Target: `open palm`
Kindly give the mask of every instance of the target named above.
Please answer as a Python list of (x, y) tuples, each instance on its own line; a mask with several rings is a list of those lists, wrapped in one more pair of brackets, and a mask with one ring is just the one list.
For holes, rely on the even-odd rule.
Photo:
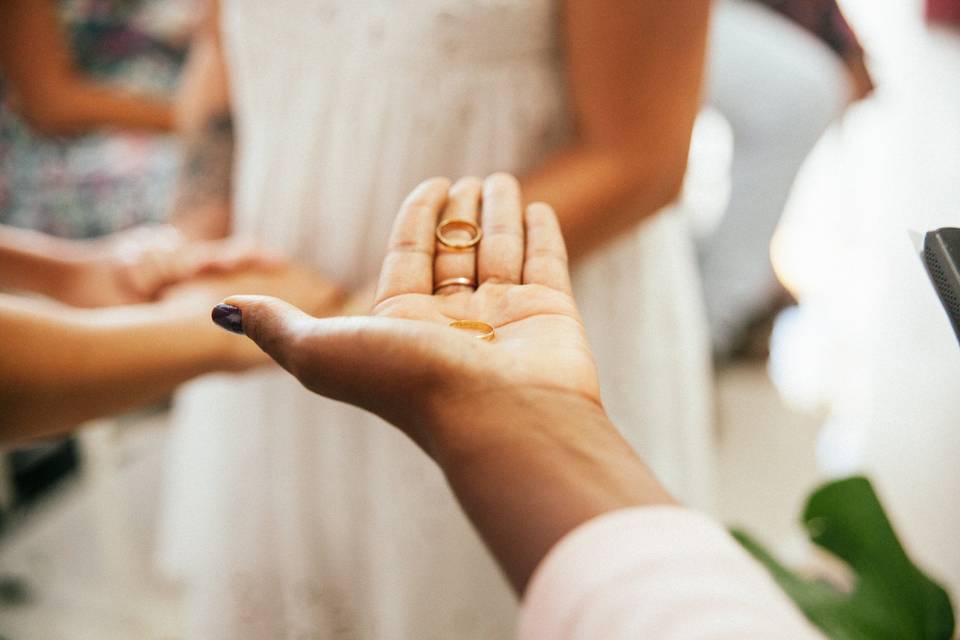
[[(534, 204), (522, 209), (519, 185), (513, 177), (498, 173), (484, 181), (464, 178), (451, 188), (447, 179), (432, 179), (421, 184), (405, 201), (395, 222), (371, 317), (316, 319), (274, 299), (239, 296), (225, 301), (240, 308), (245, 332), (312, 391), (359, 405), (398, 423), (405, 420), (398, 412), (423, 412), (422, 404), (519, 385), (572, 393), (600, 404), (595, 366), (571, 292), (565, 249), (556, 217), (548, 205)], [(448, 251), (436, 241), (435, 228), (444, 217), (478, 221), (485, 234), (475, 250)], [(496, 329), (492, 341), (478, 340), (476, 334), (449, 327), (454, 320), (483, 321)], [(458, 277), (480, 286), (454, 285), (435, 289), (436, 285)]]

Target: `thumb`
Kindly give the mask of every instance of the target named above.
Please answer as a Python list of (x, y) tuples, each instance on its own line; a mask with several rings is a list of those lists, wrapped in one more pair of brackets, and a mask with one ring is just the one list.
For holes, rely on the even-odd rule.
[(448, 328), (427, 322), (405, 319), (365, 317), (314, 318), (294, 306), (275, 298), (263, 296), (232, 296), (213, 309), (213, 318), (218, 325), (236, 333), (244, 333), (281, 366), (296, 377), (308, 389), (323, 396), (352, 404), (377, 414), (396, 425), (427, 450), (429, 441), (422, 429), (423, 404), (429, 396), (444, 388), (451, 378), (449, 362), (469, 343)]
[(289, 370), (291, 366), (291, 359), (295, 351), (294, 344), (301, 328), (313, 318), (302, 310), (277, 298), (262, 296), (242, 295), (229, 297), (215, 307), (212, 312), (212, 318), (215, 323), (225, 329), (234, 333), (245, 334), (281, 366)]

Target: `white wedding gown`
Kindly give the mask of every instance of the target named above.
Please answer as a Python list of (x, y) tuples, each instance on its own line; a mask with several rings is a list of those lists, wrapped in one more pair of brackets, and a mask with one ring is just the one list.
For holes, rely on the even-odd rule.
[[(175, 402), (164, 526), (160, 543), (160, 565), (187, 585), (187, 637), (206, 640), (349, 638), (432, 640), (510, 638), (514, 626), (515, 599), (461, 512), (433, 463), (394, 429), (361, 411), (311, 395), (283, 371), (209, 376), (184, 388)], [(520, 172), (534, 166), (563, 141), (569, 121), (556, 36), (557, 8), (552, 0), (224, 0), (222, 22), (238, 138), (234, 206), (236, 231), (255, 235), (348, 286), (361, 286), (378, 272), (394, 213), (407, 192), (426, 176), (486, 175), (496, 170)], [(708, 349), (693, 256), (680, 215), (667, 210), (577, 267), (577, 294), (600, 365), (604, 396), (612, 417), (679, 498), (701, 506), (709, 501), (711, 484)]]

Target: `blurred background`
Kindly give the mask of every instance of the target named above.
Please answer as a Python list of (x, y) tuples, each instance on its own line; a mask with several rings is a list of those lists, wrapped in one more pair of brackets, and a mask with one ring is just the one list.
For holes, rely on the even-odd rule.
[[(823, 479), (863, 472), (872, 479), (909, 551), (929, 573), (960, 594), (960, 351), (907, 232), (960, 224), (960, 14), (950, 2), (911, 0), (841, 0), (840, 5), (866, 53), (861, 98), (850, 105), (831, 83), (837, 63), (822, 53), (766, 56), (749, 47), (764, 27), (718, 7), (708, 67), (712, 70), (693, 144), (691, 166), (709, 163), (708, 178), (688, 181), (684, 197), (700, 255), (715, 346), (715, 426), (719, 450), (718, 516), (765, 541), (793, 565), (814, 567), (819, 561), (796, 522), (805, 497)], [(0, 459), (0, 638), (180, 638), (181, 592), (154, 570), (159, 495), (167, 433), (165, 408), (88, 424), (73, 438), (7, 449)], [(31, 119), (8, 93), (0, 93), (0, 222), (72, 237), (89, 237), (160, 218), (168, 206), (179, 153), (161, 113), (153, 133), (86, 133), (66, 138), (57, 119)], [(120, 3), (71, 0), (57, 3), (73, 55), (85, 71), (107, 83), (172, 96), (201, 0), (155, 0)], [(739, 271), (746, 236), (764, 240), (760, 263), (768, 251), (778, 285), (765, 289), (762, 266)], [(766, 102), (765, 74), (799, 65), (794, 83)], [(724, 217), (761, 208), (769, 215), (740, 220), (724, 229)], [(727, 46), (728, 39), (744, 43), (738, 58)], [(726, 270), (733, 283), (710, 284)], [(742, 298), (738, 308), (718, 308)], [(758, 268), (759, 285), (748, 286)]]

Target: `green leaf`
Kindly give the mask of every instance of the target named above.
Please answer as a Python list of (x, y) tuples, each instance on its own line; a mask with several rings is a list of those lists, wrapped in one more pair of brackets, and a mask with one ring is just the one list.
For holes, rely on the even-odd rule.
[(825, 583), (800, 577), (781, 564), (759, 544), (742, 531), (732, 532), (740, 543), (769, 570), (777, 582), (811, 621), (833, 640), (949, 640), (953, 634), (955, 621), (952, 607), (946, 591), (914, 565), (901, 545), (869, 481), (862, 475), (824, 484), (810, 496), (802, 518), (813, 542), (846, 562), (856, 577), (854, 589), (848, 593)]

